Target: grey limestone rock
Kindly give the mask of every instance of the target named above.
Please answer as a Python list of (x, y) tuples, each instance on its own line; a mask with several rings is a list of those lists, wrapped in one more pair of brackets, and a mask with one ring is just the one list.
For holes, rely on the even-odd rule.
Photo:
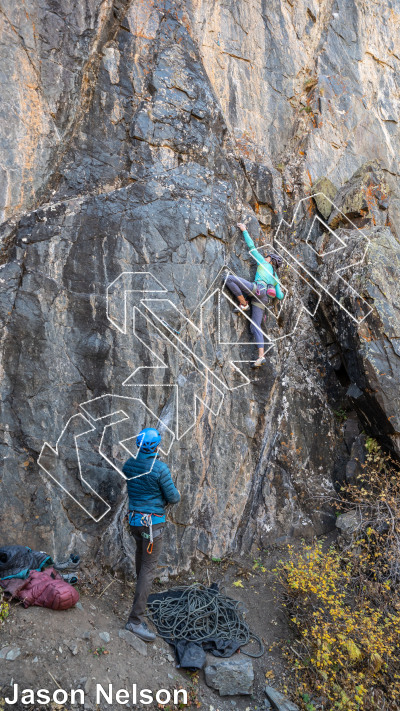
[[(176, 437), (164, 456), (183, 495), (180, 505), (171, 508), (161, 563), (170, 575), (189, 567), (193, 557), (241, 554), (293, 537), (316, 536), (335, 527), (334, 511), (317, 503), (328, 498), (338, 469), (343, 480), (351, 455), (334, 412), (342, 404), (353, 407), (362, 429), (400, 452), (398, 238), (400, 208), (396, 93), (398, 26), (390, 20), (390, 7), (375, 5), (365, 12), (352, 0), (341, 0), (334, 16), (327, 1), (257, 4), (233, 0), (224, 2), (169, 0), (161, 13), (156, 3), (118, 0), (29, 1), (23, 8), (7, 0), (0, 18), (3, 58), (0, 188), (1, 455), (3, 459), (0, 505), (1, 533), (64, 560), (68, 550), (133, 577), (133, 545), (123, 525), (125, 484), (118, 468), (126, 451), (119, 444), (160, 418)], [(244, 220), (258, 247), (272, 246), (279, 252), (295, 231), (296, 252), (281, 273), (286, 296), (281, 314), (274, 306), (263, 328), (273, 344), (262, 369), (250, 368), (256, 354), (247, 320), (232, 313), (234, 307), (222, 294), (219, 320), (217, 292), (224, 266), (252, 280), (256, 265), (234, 224)], [(321, 177), (338, 210), (318, 207), (336, 235), (317, 222), (315, 203), (307, 198)], [(152, 316), (144, 277), (139, 285), (121, 274), (150, 273), (157, 303)], [(285, 244), (276, 233), (283, 217), (289, 226), (299, 201), (304, 199)], [(304, 265), (315, 289), (293, 267), (294, 256)], [(337, 266), (349, 266), (347, 288), (337, 275)], [(113, 418), (125, 406), (128, 420), (117, 424)], [(189, 361), (175, 340), (179, 337), (191, 353)], [(367, 305), (372, 309), (366, 319), (356, 310)], [(345, 394), (353, 382), (359, 395)], [(242, 361), (242, 375), (230, 362)]]
[(134, 634), (122, 628), (119, 632), (119, 637), (124, 640), (140, 654), (147, 657), (147, 646), (145, 642), (139, 638)]
[(206, 666), (204, 670), (206, 683), (213, 688), (218, 690), (219, 694), (222, 696), (242, 694), (251, 694), (254, 677), (254, 673), (251, 660), (244, 658), (241, 656), (231, 658), (213, 663)]
[(266, 696), (275, 711), (299, 711), (299, 707), (295, 704), (289, 700), (281, 693), (274, 689), (273, 687), (267, 686), (265, 689)]
[(3, 647), (0, 651), (0, 658), (10, 661), (13, 661), (19, 657), (21, 653), (21, 650), (17, 647), (5, 646), (7, 647)]
[(359, 528), (361, 521), (359, 516), (356, 511), (353, 511), (338, 515), (336, 522), (336, 526), (344, 535), (348, 536), (352, 534)]

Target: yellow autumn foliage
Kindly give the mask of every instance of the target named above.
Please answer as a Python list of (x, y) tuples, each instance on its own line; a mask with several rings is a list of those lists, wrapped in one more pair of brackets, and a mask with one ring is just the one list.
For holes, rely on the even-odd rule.
[[(376, 606), (376, 582), (373, 599), (368, 596), (368, 581), (364, 579), (361, 594), (354, 582), (352, 559), (344, 559), (339, 551), (333, 547), (325, 550), (320, 542), (305, 546), (298, 554), (289, 546), (289, 559), (278, 565), (278, 574), (284, 590), (284, 603), (297, 634), (297, 641), (286, 648), (286, 653), (293, 663), (296, 675), (295, 686), (298, 690), (298, 701), (303, 709), (314, 709), (310, 699), (317, 697), (324, 700), (323, 711), (375, 711), (381, 707), (393, 711), (398, 708), (396, 704), (400, 697), (400, 612), (394, 608)], [(379, 704), (383, 697), (385, 705)]]
[(9, 612), (9, 604), (5, 601), (4, 596), (1, 592), (0, 595), (0, 625), (3, 623), (8, 616)]

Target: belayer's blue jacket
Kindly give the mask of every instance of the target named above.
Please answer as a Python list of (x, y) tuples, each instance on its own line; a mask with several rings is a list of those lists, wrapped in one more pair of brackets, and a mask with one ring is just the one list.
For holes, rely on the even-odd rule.
[(247, 231), (243, 231), (243, 236), (247, 245), (250, 249), (250, 252), (256, 261), (258, 266), (254, 282), (262, 281), (268, 284), (272, 284), (275, 288), (276, 292), (276, 297), (280, 300), (284, 299), (284, 295), (279, 284), (279, 280), (274, 273), (274, 269), (271, 263), (267, 262), (263, 255), (257, 250), (252, 239)]
[(166, 504), (180, 502), (180, 495), (173, 482), (168, 466), (159, 460), (157, 453), (149, 453), (139, 452), (136, 458), (129, 458), (125, 463), (122, 470), (127, 478), (127, 485), (129, 500), (129, 510), (145, 513), (164, 514)]

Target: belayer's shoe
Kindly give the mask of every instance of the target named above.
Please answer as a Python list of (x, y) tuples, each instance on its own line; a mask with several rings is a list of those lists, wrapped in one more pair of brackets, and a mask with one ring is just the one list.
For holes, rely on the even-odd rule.
[(133, 622), (129, 622), (125, 625), (125, 629), (131, 632), (146, 642), (150, 642), (156, 640), (156, 634), (149, 630), (146, 623), (134, 624)]
[(255, 368), (259, 367), (266, 362), (264, 356), (261, 357), (260, 357), (253, 363), (252, 367)]

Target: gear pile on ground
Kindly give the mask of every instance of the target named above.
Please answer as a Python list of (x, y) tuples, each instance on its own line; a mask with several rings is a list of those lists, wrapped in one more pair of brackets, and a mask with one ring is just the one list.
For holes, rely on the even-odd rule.
[(200, 584), (173, 588), (165, 592), (150, 595), (148, 605), (148, 613), (160, 636), (173, 646), (180, 666), (188, 668), (202, 668), (206, 659), (205, 651), (210, 651), (214, 656), (229, 657), (240, 648), (244, 647), (253, 639), (259, 642), (260, 650), (256, 653), (241, 651), (249, 656), (256, 657), (261, 656), (264, 652), (263, 644), (256, 635), (252, 634), (240, 610), (241, 603), (230, 598), (220, 592), (217, 583), (208, 588)]

